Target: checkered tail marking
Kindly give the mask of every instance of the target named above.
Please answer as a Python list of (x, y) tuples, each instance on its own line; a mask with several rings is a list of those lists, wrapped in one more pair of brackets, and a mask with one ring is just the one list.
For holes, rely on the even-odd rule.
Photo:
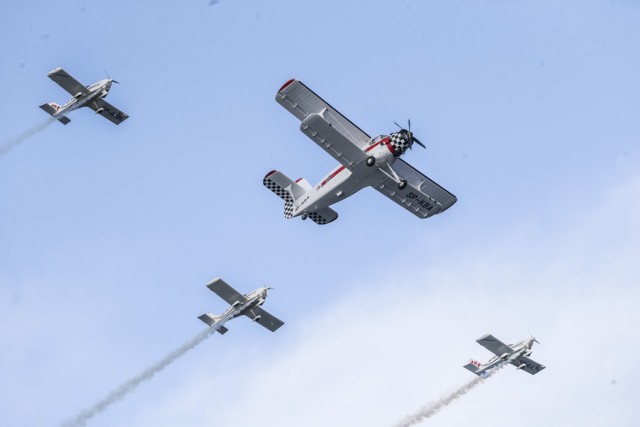
[(291, 218), (293, 214), (293, 199), (289, 191), (285, 190), (279, 185), (267, 176), (263, 180), (263, 185), (285, 201), (284, 214), (286, 218)]

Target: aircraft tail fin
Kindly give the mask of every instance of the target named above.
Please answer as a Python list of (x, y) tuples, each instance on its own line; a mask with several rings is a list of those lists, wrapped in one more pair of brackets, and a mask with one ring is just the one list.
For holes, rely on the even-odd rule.
[[(219, 321), (220, 317), (213, 315), (209, 313), (205, 313), (198, 317), (201, 320), (211, 327), (212, 327)], [(228, 330), (225, 326), (220, 326), (215, 330), (221, 334), (225, 334)]]
[[(58, 112), (61, 107), (61, 106), (54, 102), (49, 102), (51, 103), (47, 103), (40, 105), (42, 106), (38, 106), (53, 117)], [(65, 125), (69, 123), (70, 119), (65, 116), (56, 119)]]
[(480, 373), (478, 372), (481, 365), (479, 362), (472, 360), (467, 364), (463, 366), (463, 367), (475, 374), (480, 376)]
[[(302, 198), (307, 193), (312, 190), (312, 187), (306, 179), (300, 178), (295, 182), (281, 172), (275, 170), (268, 173), (263, 180), (263, 185), (284, 200), (285, 204), (284, 209), (284, 214), (286, 218), (292, 218), (296, 202)], [(309, 212), (306, 215), (315, 222), (320, 225), (328, 224), (336, 219), (338, 215), (332, 208), (324, 208)]]

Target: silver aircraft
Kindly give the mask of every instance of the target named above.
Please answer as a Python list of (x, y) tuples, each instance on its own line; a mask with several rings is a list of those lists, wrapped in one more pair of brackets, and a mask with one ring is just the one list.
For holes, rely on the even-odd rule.
[[(299, 80), (291, 79), (282, 86), (276, 95), (276, 100), (300, 121), (300, 130), (331, 156), (340, 163), (314, 187), (304, 178), (294, 180), (276, 170), (267, 173), (262, 184), (283, 200), (285, 218), (308, 218), (317, 224), (324, 225), (336, 220), (339, 214), (330, 207), (366, 187), (371, 187), (419, 218), (427, 218), (445, 211), (458, 200), (455, 196), (422, 173), (401, 158), (410, 150), (414, 143), (424, 147), (411, 131), (409, 121), (408, 126), (388, 135), (370, 136), (316, 94)], [(287, 155), (287, 147), (275, 148)], [(389, 223), (390, 219), (384, 218), (383, 222)], [(268, 150), (274, 150), (273, 146), (268, 146)]]
[(117, 125), (128, 118), (129, 116), (104, 100), (110, 90), (112, 83), (119, 83), (111, 78), (101, 80), (88, 86), (84, 86), (61, 68), (59, 66), (47, 74), (50, 78), (73, 96), (67, 103), (62, 106), (54, 102), (42, 104), (40, 108), (64, 124), (68, 124), (70, 120), (67, 116), (71, 111), (83, 107), (90, 107), (95, 113), (104, 117)]
[(509, 363), (524, 371), (534, 375), (542, 370), (546, 367), (528, 358), (532, 351), (533, 342), (539, 343), (534, 337), (521, 341), (516, 344), (507, 345), (490, 334), (488, 334), (475, 340), (480, 344), (496, 355), (486, 363), (483, 364), (473, 359), (463, 367), (479, 376), (484, 377), (488, 376), (491, 370), (495, 369)]
[(265, 301), (270, 287), (263, 287), (244, 295), (241, 294), (219, 277), (206, 286), (231, 305), (222, 315), (218, 316), (211, 313), (206, 313), (197, 317), (211, 327), (215, 327), (220, 334), (226, 333), (229, 330), (223, 325), (228, 321), (243, 314), (271, 331), (275, 331), (285, 323), (260, 307)]

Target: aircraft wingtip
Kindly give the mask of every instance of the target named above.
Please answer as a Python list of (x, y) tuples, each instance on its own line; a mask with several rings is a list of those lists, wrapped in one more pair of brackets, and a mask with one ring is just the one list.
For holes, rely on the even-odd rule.
[(283, 90), (288, 86), (295, 81), (295, 79), (291, 79), (287, 81), (279, 90), (279, 92)]

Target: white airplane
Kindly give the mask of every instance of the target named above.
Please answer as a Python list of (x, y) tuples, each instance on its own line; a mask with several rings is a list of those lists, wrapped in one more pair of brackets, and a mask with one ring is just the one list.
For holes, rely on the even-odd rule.
[(211, 327), (215, 327), (220, 334), (225, 334), (228, 330), (224, 325), (227, 321), (239, 316), (244, 315), (273, 332), (285, 324), (279, 319), (269, 313), (260, 307), (264, 302), (267, 296), (270, 287), (263, 287), (244, 295), (241, 294), (220, 278), (215, 278), (207, 287), (231, 305), (222, 315), (218, 316), (211, 313), (206, 313), (197, 317)]
[(479, 376), (485, 377), (489, 374), (491, 370), (508, 363), (516, 366), (518, 370), (522, 370), (533, 375), (535, 375), (546, 367), (528, 358), (532, 351), (533, 342), (539, 342), (533, 337), (508, 346), (490, 334), (488, 334), (476, 340), (476, 341), (496, 355), (484, 365), (473, 359), (463, 367)]
[(338, 215), (330, 206), (350, 196), (365, 187), (371, 186), (418, 217), (425, 218), (443, 212), (457, 201), (455, 196), (399, 158), (415, 143), (424, 146), (409, 129), (401, 129), (397, 132), (372, 138), (323, 100), (300, 81), (293, 79), (285, 83), (276, 95), (276, 100), (301, 121), (300, 127), (301, 131), (342, 164), (333, 170), (313, 188), (304, 177), (294, 181), (279, 171), (271, 171), (263, 178), (263, 184), (285, 201), (284, 212), (286, 219), (299, 216), (303, 219), (309, 218), (321, 225), (334, 221)]
[(44, 103), (39, 107), (64, 124), (68, 124), (70, 120), (67, 116), (71, 111), (85, 106), (90, 108), (94, 111), (117, 125), (128, 118), (129, 116), (104, 100), (103, 98), (107, 96), (112, 84), (118, 82), (109, 78), (101, 80), (88, 86), (84, 86), (61, 68), (58, 67), (47, 74), (50, 78), (74, 97), (62, 106), (54, 102)]

